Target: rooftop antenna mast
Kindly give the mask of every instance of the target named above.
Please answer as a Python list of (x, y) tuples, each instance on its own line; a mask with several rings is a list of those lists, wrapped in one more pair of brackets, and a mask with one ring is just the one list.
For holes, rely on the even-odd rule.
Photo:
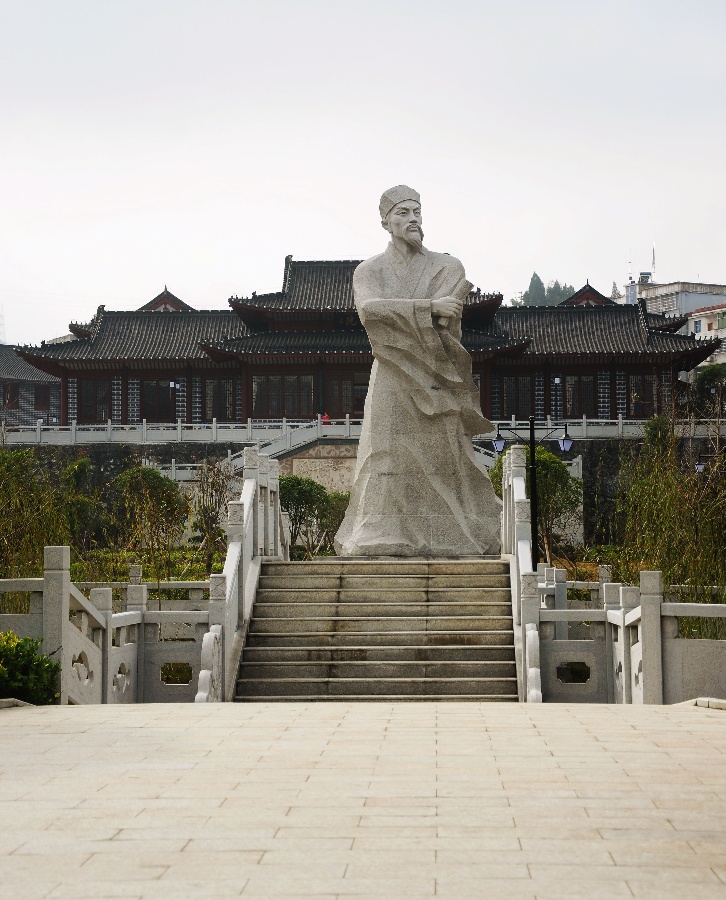
[(653, 242), (652, 256), (651, 275), (651, 281), (656, 284), (656, 279), (655, 275), (656, 269), (655, 246), (655, 243)]
[(632, 264), (632, 249), (631, 247), (629, 254), (629, 260), (628, 267), (629, 265), (628, 274), (628, 278), (631, 283), (633, 281)]

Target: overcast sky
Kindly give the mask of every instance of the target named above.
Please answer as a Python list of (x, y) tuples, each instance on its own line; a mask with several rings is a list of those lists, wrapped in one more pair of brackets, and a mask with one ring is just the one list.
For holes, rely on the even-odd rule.
[(545, 282), (557, 278), (579, 287), (587, 280), (609, 296), (613, 280), (625, 283), (631, 258), (634, 273), (649, 268), (655, 241), (657, 279), (726, 282), (726, 0), (388, 0), (262, 0), (0, 0), (0, 299), (8, 343), (35, 343), (67, 333), (69, 321), (88, 321), (100, 303), (111, 309), (136, 309), (167, 288), (196, 308), (226, 308), (229, 295), (280, 290), (285, 254), (301, 259), (366, 258), (386, 245), (376, 208), (383, 189), (407, 182), (421, 192), (427, 247), (459, 256), (471, 281), (486, 291), (501, 291), (507, 300), (526, 289), (534, 269)]

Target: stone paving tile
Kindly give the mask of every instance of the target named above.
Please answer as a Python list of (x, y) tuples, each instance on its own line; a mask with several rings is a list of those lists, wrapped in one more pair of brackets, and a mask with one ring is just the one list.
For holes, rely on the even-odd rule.
[(610, 900), (623, 897), (633, 898), (628, 886), (625, 882), (610, 882), (607, 886), (595, 885), (591, 882), (576, 882), (555, 886), (551, 884), (541, 884), (529, 880), (491, 879), (473, 878), (464, 873), (437, 878), (436, 896), (457, 900), (461, 898), (471, 898), (491, 900), (526, 900), (530, 898), (546, 900), (583, 900), (583, 898), (598, 900)]
[[(20, 897), (44, 898), (50, 896), (53, 891), (59, 888), (61, 884), (60, 879), (49, 879), (36, 872), (36, 876), (32, 883), (32, 893), (28, 893), (28, 885), (20, 882), (14, 879), (8, 883), (0, 883), (0, 900), (16, 900)], [(141, 899), (141, 894), (130, 893), (131, 900), (136, 900), (137, 897)]]
[(414, 875), (394, 877), (388, 873), (373, 874), (369, 871), (356, 878), (323, 877), (313, 882), (307, 882), (292, 872), (287, 875), (276, 872), (271, 868), (251, 877), (242, 894), (243, 898), (251, 897), (284, 898), (288, 900), (292, 897), (312, 897), (316, 898), (329, 893), (337, 897), (354, 896), (365, 893), (378, 898), (415, 898), (435, 896), (436, 884), (434, 877)]
[[(157, 881), (153, 883), (122, 879), (118, 882), (102, 880), (72, 884), (63, 884), (57, 887), (48, 894), (48, 898), (76, 898), (83, 900), (141, 900), (180, 900), (180, 888), (178, 882), (169, 882)], [(213, 897), (239, 897), (247, 883), (246, 879), (214, 880)], [(210, 880), (199, 880), (195, 881), (191, 879), (184, 884), (183, 894), (184, 900), (210, 900)]]
[[(101, 853), (110, 853), (115, 857), (139, 856), (139, 845), (129, 841), (96, 840), (79, 838), (73, 834), (46, 831), (25, 842), (15, 851), (12, 858), (26, 856), (45, 856), (49, 854), (61, 854), (66, 852), (93, 855)], [(186, 836), (175, 838), (153, 838), (143, 842), (143, 853), (156, 853), (163, 855), (170, 853), (176, 854), (184, 850), (189, 841)]]
[(172, 705), (25, 709), (0, 712), (0, 896), (108, 898), (227, 897), (461, 897), (513, 898), (726, 896), (726, 713), (692, 708), (528, 706), (472, 703), (339, 703)]
[(641, 880), (656, 884), (669, 886), (674, 882), (680, 882), (689, 886), (694, 883), (704, 883), (718, 886), (722, 884), (713, 869), (702, 865), (698, 867), (666, 866), (648, 866), (644, 865), (626, 866), (611, 865), (607, 866), (596, 865), (580, 866), (567, 863), (555, 864), (536, 863), (529, 865), (530, 874), (535, 881), (552, 882), (567, 884), (576, 881), (585, 883), (593, 882)]
[(689, 884), (686, 890), (681, 884), (670, 887), (662, 884), (655, 885), (648, 881), (631, 880), (627, 883), (633, 896), (637, 898), (646, 898), (646, 900), (684, 900), (684, 896), (691, 900), (713, 900), (719, 898), (726, 897), (726, 885), (718, 886), (711, 884)]

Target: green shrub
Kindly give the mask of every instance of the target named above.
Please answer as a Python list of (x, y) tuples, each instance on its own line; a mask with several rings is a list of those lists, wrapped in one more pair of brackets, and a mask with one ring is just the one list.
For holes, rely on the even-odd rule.
[[(553, 552), (561, 542), (557, 532), (568, 529), (575, 520), (581, 507), (583, 496), (582, 482), (570, 475), (565, 462), (538, 444), (535, 449), (535, 457), (537, 473), (538, 531), (541, 547), (547, 561), (551, 566)], [(489, 473), (496, 496), (502, 497), (503, 453), (498, 458)], [(528, 445), (525, 450), (527, 468), (526, 473), (526, 483), (527, 497), (531, 496), (529, 460), (530, 449)]]
[(12, 632), (0, 632), (0, 698), (13, 698), (37, 705), (47, 705), (53, 703), (58, 697), (58, 683), (60, 671), (60, 663), (51, 659), (39, 652), (41, 641), (28, 638), (20, 638)]

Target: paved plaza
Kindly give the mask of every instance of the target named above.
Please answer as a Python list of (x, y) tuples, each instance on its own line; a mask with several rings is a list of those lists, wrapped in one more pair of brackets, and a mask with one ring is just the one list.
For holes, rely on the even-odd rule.
[(192, 898), (245, 897), (495, 898), (726, 897), (726, 711), (699, 707), (582, 706), (420, 702), (406, 703), (290, 703), (105, 706), (0, 709), (0, 898)]

